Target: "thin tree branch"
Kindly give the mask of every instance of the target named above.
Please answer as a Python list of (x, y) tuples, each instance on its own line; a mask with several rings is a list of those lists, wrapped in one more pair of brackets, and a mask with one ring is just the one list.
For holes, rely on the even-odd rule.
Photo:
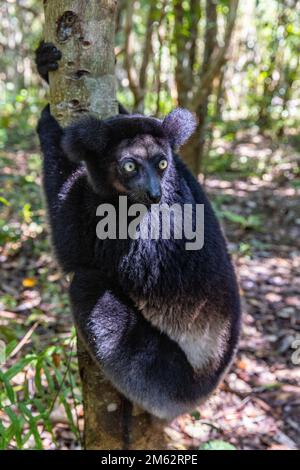
[(217, 75), (220, 69), (223, 65), (226, 59), (226, 53), (227, 53), (231, 38), (235, 23), (237, 13), (238, 3), (239, 0), (230, 0), (229, 6), (229, 10), (225, 29), (223, 47), (216, 47), (210, 57), (209, 66), (205, 72), (201, 74), (201, 79), (200, 84), (198, 90), (193, 98), (194, 107), (196, 108), (200, 106), (205, 98), (208, 89), (211, 85), (214, 79)]
[(175, 71), (175, 76), (177, 87), (179, 105), (187, 107), (190, 93), (193, 86), (194, 76), (194, 67), (195, 61), (199, 21), (201, 17), (201, 13), (200, 2), (195, 0), (190, 0), (189, 11), (185, 11), (183, 4), (181, 0), (174, 0), (174, 15), (175, 19), (174, 32), (174, 40), (176, 47), (176, 53), (177, 61)]
[(192, 88), (194, 74), (193, 74), (196, 56), (197, 48), (198, 30), (199, 22), (201, 18), (201, 6), (199, 0), (191, 0), (190, 3), (191, 22), (190, 29), (190, 39), (189, 62), (189, 69), (191, 72), (191, 77), (192, 81), (190, 85)]
[(145, 90), (146, 80), (147, 74), (146, 76), (147, 69), (152, 52), (152, 39), (154, 19), (155, 13), (157, 9), (157, 4), (156, 0), (152, 0), (150, 4), (149, 10), (146, 27), (146, 34), (143, 53), (143, 57), (141, 67), (139, 81), (140, 91), (143, 96)]
[(168, 0), (163, 0), (162, 5), (161, 12), (158, 23), (157, 28), (157, 35), (159, 46), (157, 66), (157, 87), (156, 110), (156, 115), (159, 115), (160, 111), (160, 106), (161, 82), (162, 54), (163, 44), (165, 37), (165, 35), (163, 29), (162, 24), (166, 16), (166, 5)]
[(128, 0), (127, 3), (126, 13), (125, 28), (124, 32), (125, 36), (124, 59), (124, 66), (127, 73), (129, 84), (130, 89), (133, 94), (135, 102), (137, 102), (139, 98), (139, 83), (137, 75), (135, 70), (133, 66), (133, 49), (132, 45), (133, 41), (133, 17), (135, 1)]
[(176, 47), (176, 55), (177, 61), (175, 71), (175, 78), (177, 87), (178, 99), (178, 104), (181, 106), (185, 106), (187, 101), (187, 96), (189, 79), (189, 75), (188, 68), (185, 63), (186, 55), (186, 38), (184, 34), (183, 24), (184, 18), (184, 14), (183, 3), (179, 0), (174, 0), (174, 16), (175, 20), (174, 31), (174, 40)]

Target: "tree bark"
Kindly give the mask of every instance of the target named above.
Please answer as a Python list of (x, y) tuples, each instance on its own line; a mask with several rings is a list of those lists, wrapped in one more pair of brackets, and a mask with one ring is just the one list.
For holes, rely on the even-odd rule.
[[(117, 2), (113, 0), (44, 0), (45, 18), (45, 40), (53, 42), (63, 53), (58, 70), (49, 74), (51, 112), (63, 127), (72, 120), (88, 112), (102, 118), (117, 114), (118, 108), (116, 97), (114, 65), (115, 67), (114, 50), (115, 22)], [(123, 404), (127, 402), (112, 386), (104, 376), (98, 364), (96, 364), (85, 349), (82, 343), (78, 339), (78, 356), (79, 368), (82, 384), (85, 423), (84, 434), (84, 445), (86, 449), (121, 449), (129, 446), (125, 434)], [(135, 409), (131, 424), (130, 449), (165, 449), (165, 440), (162, 423), (141, 410)]]
[(51, 112), (63, 126), (83, 113), (91, 112), (103, 117), (116, 114), (118, 108), (115, 93), (115, 78), (114, 71), (115, 61), (113, 47), (114, 43), (116, 0), (66, 0), (62, 1), (48, 0), (44, 2), (45, 14), (45, 40), (55, 43), (62, 53), (62, 58), (59, 64), (59, 71), (50, 74), (50, 92)]

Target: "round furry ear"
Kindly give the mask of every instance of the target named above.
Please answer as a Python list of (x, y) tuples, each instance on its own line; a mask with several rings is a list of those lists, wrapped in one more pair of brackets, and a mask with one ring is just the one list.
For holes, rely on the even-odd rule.
[(162, 125), (164, 132), (168, 138), (170, 142), (171, 146), (180, 146), (184, 144), (196, 129), (197, 122), (195, 118), (191, 112), (185, 109), (181, 108), (177, 108), (168, 114), (164, 119)]
[(104, 122), (92, 116), (86, 116), (65, 128), (61, 142), (62, 148), (70, 160), (75, 163), (78, 163), (83, 160), (86, 161), (93, 159), (95, 156), (103, 151), (108, 141), (107, 128)]

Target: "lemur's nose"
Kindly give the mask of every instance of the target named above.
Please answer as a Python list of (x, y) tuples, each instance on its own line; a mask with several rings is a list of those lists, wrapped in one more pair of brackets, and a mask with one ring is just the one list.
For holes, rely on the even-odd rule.
[(152, 191), (150, 191), (147, 193), (149, 198), (152, 204), (153, 203), (158, 203), (160, 201), (161, 197), (161, 192), (162, 191), (158, 190), (154, 192)]

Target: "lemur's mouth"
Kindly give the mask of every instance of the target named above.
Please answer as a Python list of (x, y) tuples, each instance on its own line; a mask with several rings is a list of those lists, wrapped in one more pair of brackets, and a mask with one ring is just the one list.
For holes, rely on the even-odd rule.
[(148, 194), (144, 192), (134, 191), (135, 192), (130, 192), (128, 195), (131, 203), (142, 204), (146, 206), (148, 208), (150, 208), (152, 204), (157, 204), (161, 201), (161, 196), (153, 197), (149, 196)]

